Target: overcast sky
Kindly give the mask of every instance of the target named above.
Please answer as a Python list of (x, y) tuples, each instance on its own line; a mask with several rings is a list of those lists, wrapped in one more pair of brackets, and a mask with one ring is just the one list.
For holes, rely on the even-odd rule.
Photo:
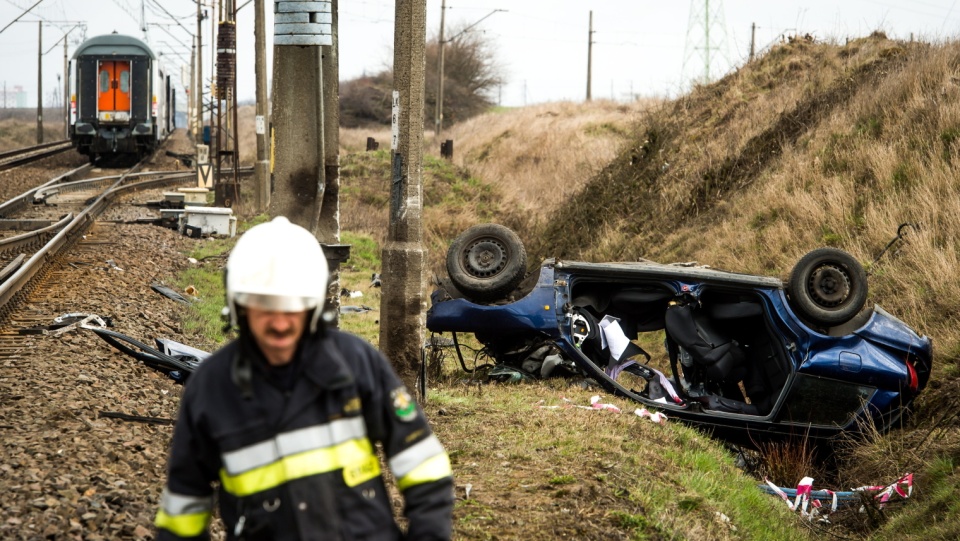
[[(690, 79), (706, 73), (705, 53), (710, 52), (710, 77), (715, 77), (746, 60), (751, 40), (751, 28), (755, 23), (755, 44), (759, 51), (787, 34), (799, 33), (840, 41), (882, 30), (893, 38), (943, 41), (960, 36), (960, 0), (709, 0), (710, 16), (705, 15), (707, 0), (592, 0), (447, 0), (446, 28), (476, 24), (470, 31), (482, 32), (495, 45), (505, 82), (494, 100), (510, 107), (559, 100), (583, 100), (586, 94), (589, 17), (593, 13), (592, 97), (625, 100), (633, 96), (675, 96), (685, 90)], [(69, 32), (69, 56), (82, 38), (115, 31), (144, 38), (141, 21), (146, 20), (147, 40), (174, 70), (187, 63), (192, 36), (188, 32), (196, 32), (196, 3), (192, 0), (41, 0), (40, 4), (0, 34), (0, 74), (9, 94), (18, 85), (27, 93), (27, 107), (37, 106), (38, 21), (43, 19), (43, 86), (46, 103), (55, 92), (58, 76), (63, 74), (63, 34), (80, 22), (85, 26)], [(341, 81), (378, 71), (391, 64), (395, 0), (339, 0)], [(254, 70), (253, 1), (238, 0), (238, 95), (242, 100), (255, 97)], [(0, 0), (0, 28), (6, 26), (38, 0)], [(427, 0), (427, 35), (438, 33), (442, 0)], [(204, 69), (210, 77), (210, 20), (203, 24)], [(266, 0), (268, 41), (272, 44), (273, 0)], [(711, 35), (708, 46), (705, 28)]]

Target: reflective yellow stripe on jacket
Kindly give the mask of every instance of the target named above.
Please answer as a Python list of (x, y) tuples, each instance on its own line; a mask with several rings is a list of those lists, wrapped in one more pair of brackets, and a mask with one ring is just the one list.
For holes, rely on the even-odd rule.
[(238, 497), (248, 496), (283, 484), (295, 479), (343, 469), (345, 480), (351, 487), (380, 475), (379, 463), (370, 442), (367, 437), (363, 418), (356, 417), (279, 434), (273, 438), (227, 453), (222, 456), (224, 466), (220, 473), (223, 489)]
[(155, 519), (155, 526), (169, 531), (180, 537), (192, 537), (197, 536), (205, 532), (211, 516), (212, 504), (212, 496), (198, 497), (176, 494), (164, 489), (161, 499), (160, 509)]
[(394, 456), (390, 461), (390, 468), (397, 480), (397, 486), (401, 491), (413, 486), (438, 480), (452, 475), (449, 458), (442, 445), (434, 434)]

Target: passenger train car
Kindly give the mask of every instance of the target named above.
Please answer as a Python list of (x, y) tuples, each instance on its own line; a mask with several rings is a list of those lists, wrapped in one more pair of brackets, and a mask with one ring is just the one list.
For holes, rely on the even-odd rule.
[(123, 155), (141, 157), (153, 151), (157, 146), (174, 128), (175, 114), (175, 89), (154, 52), (140, 39), (115, 33), (93, 37), (81, 44), (73, 56), (70, 68), (71, 76), (71, 105), (70, 134), (72, 142), (80, 153), (89, 156), (91, 163), (101, 156), (118, 156)]

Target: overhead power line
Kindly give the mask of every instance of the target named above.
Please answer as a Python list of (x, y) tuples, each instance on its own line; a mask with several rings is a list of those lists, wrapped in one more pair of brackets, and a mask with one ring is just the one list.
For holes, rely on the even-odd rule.
[(34, 8), (44, 0), (38, 0), (38, 1), (29, 8), (28, 8), (22, 13), (9, 23), (0, 30), (0, 34), (1, 33), (11, 26), (11, 25), (15, 23), (21, 18), (26, 15)]

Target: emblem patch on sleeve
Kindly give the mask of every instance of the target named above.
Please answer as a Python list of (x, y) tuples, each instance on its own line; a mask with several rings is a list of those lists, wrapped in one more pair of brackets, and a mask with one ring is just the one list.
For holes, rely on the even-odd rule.
[(409, 422), (415, 419), (417, 414), (416, 404), (408, 392), (404, 387), (400, 387), (390, 392), (394, 413), (400, 421)]

